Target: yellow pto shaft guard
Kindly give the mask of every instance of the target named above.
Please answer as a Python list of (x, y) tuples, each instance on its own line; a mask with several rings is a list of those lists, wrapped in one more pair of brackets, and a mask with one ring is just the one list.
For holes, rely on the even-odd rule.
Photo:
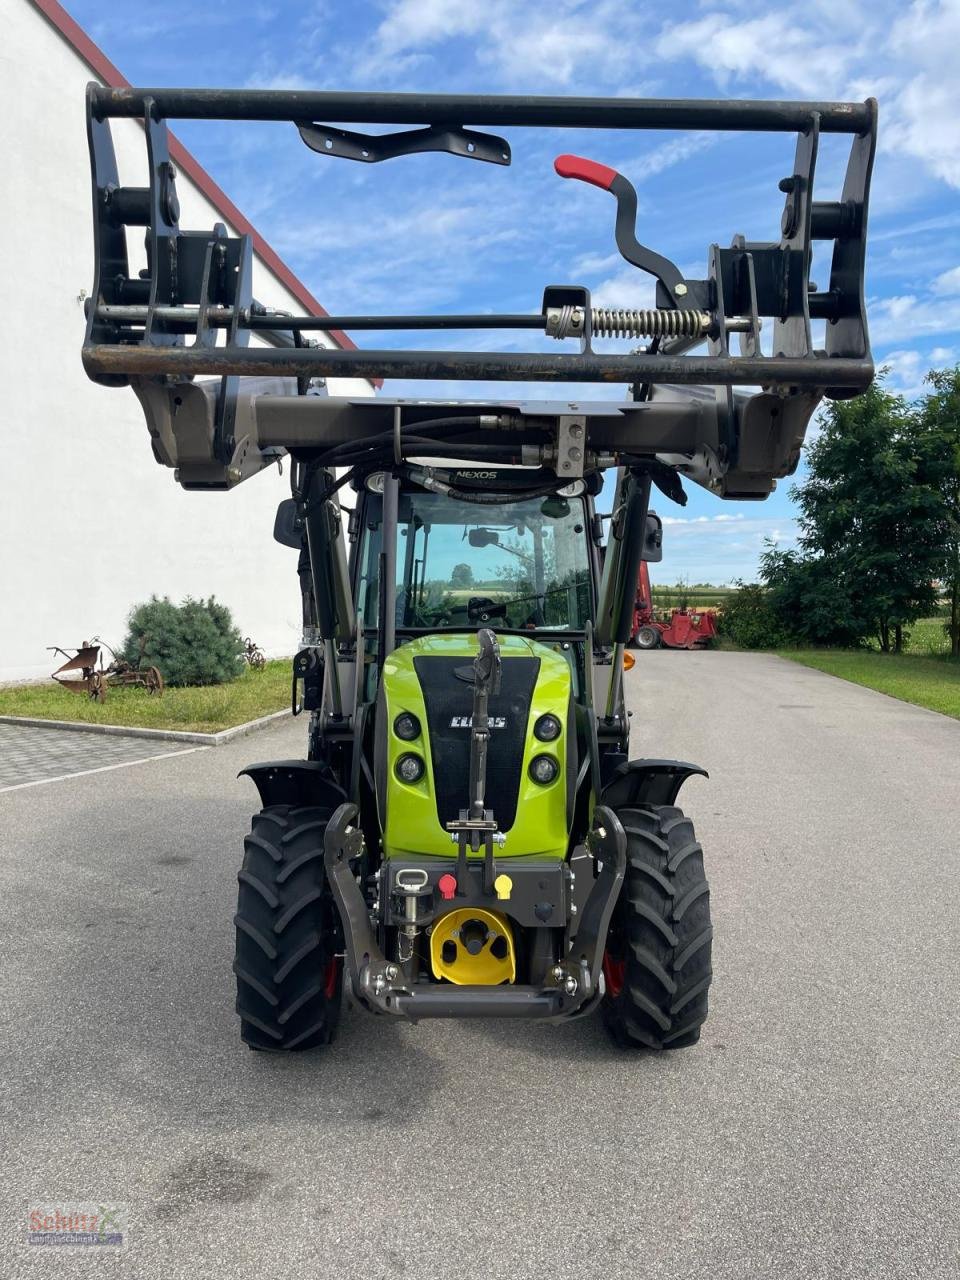
[(456, 909), (443, 916), (436, 924), (431, 935), (431, 961), (434, 977), (460, 985), (497, 985), (514, 982), (516, 977), (516, 960), (511, 926), (503, 914), (478, 908), (471, 907)]

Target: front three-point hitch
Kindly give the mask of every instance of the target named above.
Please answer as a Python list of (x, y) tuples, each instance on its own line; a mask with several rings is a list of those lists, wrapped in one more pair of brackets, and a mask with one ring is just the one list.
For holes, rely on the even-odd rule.
[(591, 828), (576, 858), (581, 865), (593, 867), (592, 883), (581, 911), (572, 900), (568, 863), (550, 868), (540, 861), (512, 860), (504, 876), (509, 882), (509, 894), (501, 887), (488, 888), (482, 868), (431, 858), (384, 871), (389, 882), (382, 889), (396, 904), (396, 927), (418, 934), (431, 932), (453, 903), (470, 924), (485, 929), (485, 936), (464, 939), (465, 947), (490, 948), (495, 959), (497, 941), (512, 945), (510, 932), (498, 934), (498, 908), (508, 895), (514, 927), (534, 929), (557, 924), (565, 934), (560, 959), (548, 965), (542, 982), (524, 985), (508, 979), (468, 985), (426, 983), (399, 950), (396, 962), (387, 958), (379, 942), (356, 873), (365, 850), (356, 805), (344, 804), (335, 811), (324, 834), (324, 864), (343, 927), (347, 971), (353, 996), (367, 1009), (410, 1019), (484, 1016), (565, 1019), (593, 1011), (603, 994), (602, 968), (610, 924), (626, 869), (626, 834), (615, 812), (607, 806), (596, 807)]

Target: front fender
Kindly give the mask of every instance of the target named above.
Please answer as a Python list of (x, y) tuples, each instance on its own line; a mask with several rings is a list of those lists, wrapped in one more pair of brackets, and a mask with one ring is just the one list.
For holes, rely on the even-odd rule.
[(709, 776), (706, 770), (694, 764), (672, 760), (641, 759), (626, 762), (618, 766), (602, 790), (600, 802), (616, 810), (622, 807), (670, 805), (674, 804), (680, 789), (686, 780), (693, 775)]
[(251, 765), (240, 771), (238, 777), (249, 776), (256, 785), (263, 805), (321, 806), (335, 809), (347, 799), (345, 792), (332, 778), (329, 767), (323, 762), (298, 759), (266, 762)]

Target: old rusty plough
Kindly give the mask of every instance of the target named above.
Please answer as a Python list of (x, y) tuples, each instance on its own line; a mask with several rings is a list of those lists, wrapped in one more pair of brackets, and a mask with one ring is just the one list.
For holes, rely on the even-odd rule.
[[(117, 655), (109, 645), (95, 637), (93, 642), (85, 641), (71, 653), (58, 646), (48, 646), (50, 650), (62, 655), (66, 660), (51, 676), (69, 691), (87, 695), (93, 701), (105, 702), (108, 686), (142, 686), (149, 695), (163, 696), (164, 684), (162, 674), (156, 666), (141, 667), (146, 637), (141, 638), (139, 655), (135, 664)], [(110, 651), (112, 661), (104, 668), (101, 647)], [(68, 674), (78, 672), (79, 676)]]
[(242, 655), (247, 665), (255, 670), (262, 670), (265, 666), (266, 660), (265, 655), (262, 650), (251, 637), (245, 637), (243, 641), (244, 646)]

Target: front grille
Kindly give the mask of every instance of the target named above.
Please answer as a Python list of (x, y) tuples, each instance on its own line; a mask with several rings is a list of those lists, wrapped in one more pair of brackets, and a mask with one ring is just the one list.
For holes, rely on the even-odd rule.
[[(423, 693), (427, 714), (438, 818), (441, 824), (456, 820), (469, 803), (470, 719), (473, 703), (473, 685), (456, 676), (455, 671), (473, 665), (462, 657), (417, 656), (413, 663)], [(533, 657), (503, 657), (500, 693), (489, 698), (489, 718), (503, 718), (503, 727), (492, 728), (488, 749), (485, 797), (486, 807), (492, 809), (500, 830), (506, 832), (513, 826), (516, 815), (527, 722), (541, 659)]]

